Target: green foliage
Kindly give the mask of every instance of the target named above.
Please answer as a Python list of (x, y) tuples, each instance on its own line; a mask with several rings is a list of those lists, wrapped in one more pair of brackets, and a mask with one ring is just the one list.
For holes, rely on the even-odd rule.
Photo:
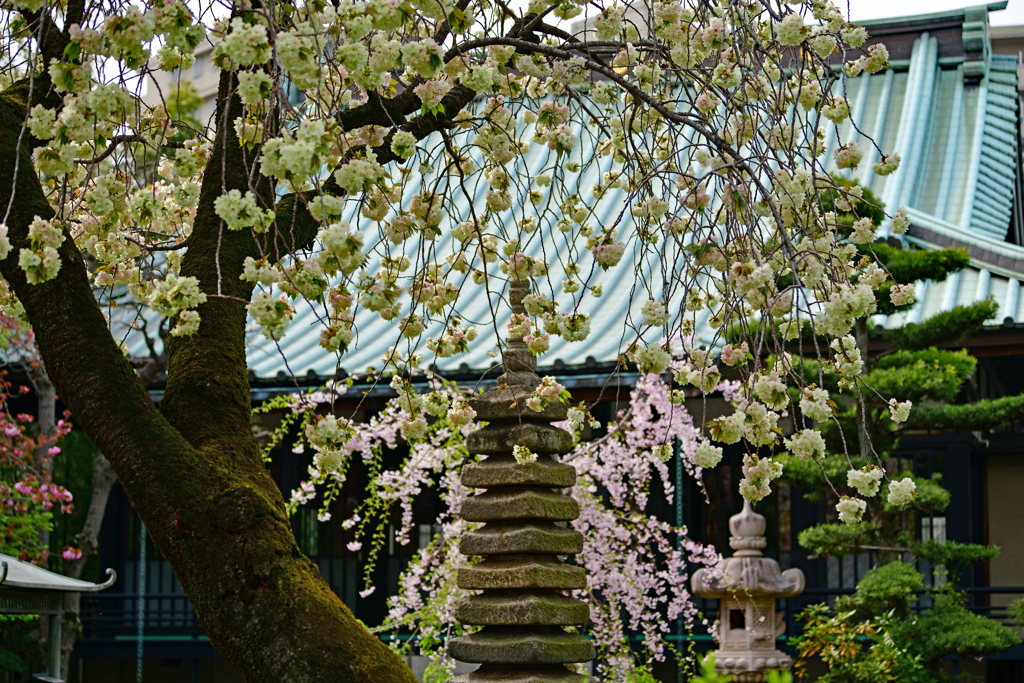
[(938, 404), (915, 406), (905, 427), (913, 429), (929, 429), (941, 431), (978, 431), (994, 429), (1024, 419), (1024, 394), (976, 401), (969, 404), (958, 405)]
[(691, 683), (728, 683), (733, 680), (731, 675), (721, 674), (715, 669), (715, 659), (713, 653), (708, 653), (699, 664), (700, 673), (691, 679)]
[[(61, 452), (53, 459), (53, 480), (72, 492), (74, 504), (71, 513), (55, 515), (50, 546), (51, 554), (49, 567), (60, 572), (62, 560), (60, 553), (65, 546), (77, 546), (74, 537), (83, 527), (92, 495), (92, 473), (93, 463), (99, 452), (96, 447), (81, 430), (73, 430), (59, 440)], [(99, 557), (93, 554), (87, 567), (87, 573), (91, 572), (94, 579), (100, 579)]]
[(905, 350), (901, 349), (879, 357), (872, 362), (872, 369), (889, 369), (905, 367), (921, 362), (929, 366), (936, 365), (955, 367), (958, 376), (965, 379), (973, 374), (977, 365), (977, 360), (965, 349), (955, 351), (931, 347), (926, 349), (914, 350)]
[(851, 612), (857, 620), (866, 620), (889, 614), (899, 618), (909, 618), (911, 602), (916, 601), (916, 593), (922, 590), (923, 584), (921, 575), (912, 564), (897, 560), (897, 561), (875, 567), (867, 571), (858, 584), (854, 595), (837, 597), (835, 608), (838, 613)]
[(839, 524), (835, 523), (821, 524), (805, 529), (799, 533), (798, 540), (799, 544), (814, 554), (821, 556), (841, 556), (853, 553), (857, 547), (866, 542), (873, 530), (873, 525), (869, 522), (861, 522), (854, 524)]
[(1020, 598), (1010, 604), (1007, 609), (1011, 619), (1020, 624), (1024, 624), (1024, 598)]
[(853, 201), (850, 207), (851, 211), (842, 210), (836, 206), (836, 201), (843, 199), (848, 201), (850, 197), (847, 193), (853, 188), (860, 185), (858, 181), (845, 178), (840, 174), (830, 176), (835, 186), (822, 191), (820, 195), (822, 210), (826, 212), (835, 211), (840, 229), (847, 228), (846, 233), (859, 218), (868, 217), (878, 227), (885, 219), (884, 206), (880, 199), (867, 187), (863, 187), (861, 199)]
[[(190, 80), (182, 78), (177, 85), (171, 87), (166, 97), (165, 106), (170, 119), (180, 126), (186, 126), (196, 131), (201, 130), (202, 126), (196, 116), (202, 104), (203, 100), (194, 84)], [(184, 140), (193, 136), (193, 131), (178, 131), (174, 139)]]
[(53, 527), (53, 511), (43, 509), (39, 506), (33, 505), (22, 511), (18, 511), (6, 506), (0, 506), (0, 551), (6, 554), (23, 559), (30, 559), (35, 556), (39, 549), (39, 535), (41, 530), (52, 531)]
[(946, 279), (949, 274), (961, 270), (969, 264), (969, 254), (962, 249), (925, 250), (893, 247), (883, 242), (878, 242), (871, 245), (861, 245), (860, 252), (865, 255), (873, 252), (875, 259), (887, 269), (892, 277), (888, 283), (876, 292), (878, 313), (891, 314), (897, 311), (909, 309), (913, 304), (896, 306), (891, 303), (890, 292), (893, 284), (905, 284), (925, 280), (940, 282)]
[[(831, 481), (844, 481), (849, 466), (845, 457), (841, 455), (829, 455), (817, 462), (795, 457), (788, 453), (780, 453), (776, 458), (784, 467), (784, 477), (793, 486), (810, 489), (805, 496), (808, 500), (820, 500), (828, 488), (822, 486), (822, 468)], [(825, 426), (818, 427), (825, 432)], [(854, 464), (858, 465), (858, 460), (854, 459)]]
[(1015, 632), (992, 619), (970, 612), (966, 607), (966, 595), (948, 588), (933, 592), (934, 606), (915, 618), (911, 613), (909, 602), (921, 587), (920, 576), (911, 566), (900, 561), (870, 570), (860, 583), (854, 596), (838, 599), (834, 616), (826, 604), (810, 606), (800, 617), (806, 624), (803, 633), (790, 643), (799, 651), (798, 671), (803, 669), (808, 658), (819, 655), (829, 668), (828, 674), (818, 680), (826, 682), (892, 681), (937, 683), (944, 680), (940, 667), (941, 659), (950, 654), (973, 657), (1008, 649), (1020, 643), (1021, 639)]
[(920, 617), (917, 624), (917, 643), (924, 657), (936, 663), (945, 655), (955, 653), (965, 657), (975, 657), (1008, 649), (1020, 644), (1021, 638), (1011, 629), (988, 617), (971, 612), (966, 606), (966, 594), (946, 589), (935, 594), (935, 605)]
[[(939, 589), (928, 592), (932, 597), (934, 605), (919, 615), (913, 615), (911, 606), (923, 588), (922, 577), (912, 564), (898, 560), (870, 569), (860, 581), (854, 594), (836, 598), (834, 616), (825, 604), (809, 607), (801, 617), (807, 624), (801, 636), (790, 642), (799, 650), (801, 659), (820, 655), (829, 667), (829, 674), (822, 681), (856, 681), (883, 680), (940, 682), (939, 663), (949, 654), (973, 657), (1008, 649), (1020, 643), (1019, 634), (995, 620), (971, 612), (966, 606), (966, 594), (955, 590), (949, 582)], [(930, 542), (915, 544), (913, 552), (938, 564), (967, 564), (993, 558), (999, 549), (967, 544)]]
[(0, 672), (9, 673), (20, 673), (25, 670), (25, 662), (13, 652), (0, 648)]
[[(837, 375), (828, 373), (822, 371), (821, 364), (816, 358), (794, 357), (792, 360), (794, 371), (800, 373), (804, 382), (808, 384), (815, 384), (827, 390), (833, 394), (839, 391)], [(799, 393), (792, 395), (799, 401)]]
[(451, 677), (451, 672), (442, 658), (434, 658), (429, 661), (425, 670), (423, 679), (425, 683), (447, 683)]
[(875, 368), (863, 376), (866, 384), (885, 397), (893, 397), (899, 400), (912, 400), (916, 405), (923, 401), (929, 400), (949, 402), (955, 398), (964, 380), (957, 365), (945, 365), (938, 362), (928, 363), (922, 359), (901, 367)]
[(966, 249), (959, 248), (951, 249), (921, 250), (892, 247), (884, 243), (875, 243), (869, 246), (877, 259), (890, 274), (897, 284), (905, 284), (923, 280), (941, 282), (951, 274), (964, 269), (969, 265), (970, 257)]
[(883, 331), (882, 336), (896, 348), (906, 350), (922, 349), (942, 344), (954, 344), (963, 339), (987, 321), (993, 319), (998, 311), (998, 306), (992, 299), (958, 306), (951, 310), (938, 313), (919, 324), (910, 323), (899, 328)]
[(957, 566), (967, 566), (994, 558), (999, 554), (1000, 548), (996, 546), (985, 546), (977, 544), (966, 544), (952, 541), (940, 542), (933, 540), (925, 542), (918, 542), (911, 545), (911, 550), (915, 556), (927, 560), (936, 565)]
[(658, 681), (646, 666), (642, 666), (631, 671), (627, 674), (626, 683), (658, 683)]
[[(25, 671), (29, 662), (39, 660), (44, 654), (37, 637), (39, 616), (35, 615), (0, 615), (0, 678), (6, 679), (8, 674), (18, 674)], [(12, 680), (20, 680), (16, 675)]]
[(873, 620), (857, 620), (851, 611), (832, 616), (827, 604), (809, 606), (799, 617), (805, 624), (802, 634), (789, 643), (798, 650), (799, 656), (795, 667), (798, 675), (805, 675), (808, 659), (819, 656), (827, 667), (826, 673), (817, 680), (821, 683), (878, 683), (884, 681), (897, 681), (901, 683), (931, 683), (936, 680), (925, 667), (919, 655), (911, 652), (904, 634), (907, 629), (907, 622), (895, 618), (890, 614), (884, 614)]

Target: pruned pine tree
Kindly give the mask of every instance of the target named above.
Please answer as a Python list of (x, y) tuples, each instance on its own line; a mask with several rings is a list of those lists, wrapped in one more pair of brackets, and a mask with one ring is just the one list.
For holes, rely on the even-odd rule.
[[(822, 384), (834, 409), (831, 422), (819, 425), (825, 451), (805, 459), (797, 448), (786, 460), (785, 478), (793, 485), (810, 491), (804, 495), (813, 500), (827, 499), (836, 506), (838, 521), (801, 530), (798, 543), (819, 557), (842, 557), (868, 551), (878, 562), (859, 580), (855, 594), (838, 598), (834, 606), (816, 605), (803, 613), (804, 632), (795, 644), (804, 658), (823, 657), (830, 669), (825, 680), (871, 681), (890, 674), (900, 681), (941, 681), (940, 661), (950, 653), (970, 657), (1002, 651), (1021, 642), (1014, 630), (966, 608), (967, 595), (956, 588), (965, 567), (997, 556), (999, 548), (918, 538), (919, 520), (941, 515), (951, 501), (939, 475), (929, 479), (909, 470), (895, 474), (899, 437), (906, 432), (976, 432), (1005, 426), (1024, 417), (1024, 394), (958, 403), (963, 387), (975, 374), (977, 360), (966, 350), (955, 347), (998, 313), (998, 306), (989, 299), (932, 315), (919, 323), (872, 329), (867, 316), (857, 319), (864, 359), (861, 382), (854, 386), (827, 380)], [(968, 254), (958, 249), (925, 250), (879, 242), (861, 245), (861, 252), (882, 262), (896, 283), (941, 282), (970, 263)], [(853, 204), (840, 220), (849, 227), (861, 217), (880, 211), (880, 202), (865, 190), (865, 202)], [(892, 315), (911, 308), (892, 297), (879, 297), (877, 312)], [(809, 382), (825, 376), (815, 360), (802, 361)], [(857, 435), (859, 452), (844, 448), (843, 436)], [(931, 604), (922, 611), (913, 604), (924, 596)], [(868, 353), (868, 344), (873, 341), (883, 350)], [(892, 481), (885, 481), (884, 471), (894, 473)], [(933, 572), (934, 577), (923, 577), (920, 571)]]

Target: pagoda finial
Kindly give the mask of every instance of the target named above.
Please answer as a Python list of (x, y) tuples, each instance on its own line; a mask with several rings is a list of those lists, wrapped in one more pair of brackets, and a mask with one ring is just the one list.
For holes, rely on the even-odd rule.
[(741, 512), (731, 517), (729, 523), (729, 527), (731, 532), (730, 545), (736, 552), (735, 557), (760, 557), (764, 554), (760, 550), (766, 547), (766, 539), (764, 535), (766, 527), (766, 519), (754, 510), (749, 500), (744, 500), (744, 506)]
[[(504, 373), (498, 378), (498, 385), (506, 384), (520, 386), (535, 387), (541, 382), (536, 373), (536, 359), (521, 336), (508, 339), (502, 353)], [(530, 285), (528, 281), (522, 280), (513, 280), (509, 288), (509, 297), (512, 313), (524, 316), (528, 313), (522, 301), (530, 292)]]

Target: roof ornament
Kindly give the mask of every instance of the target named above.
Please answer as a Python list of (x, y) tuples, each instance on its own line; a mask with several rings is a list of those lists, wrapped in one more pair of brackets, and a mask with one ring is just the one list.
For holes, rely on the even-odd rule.
[(50, 615), (48, 641), (48, 676), (39, 673), (32, 680), (49, 680), (60, 683), (61, 666), (62, 618), (64, 611), (64, 594), (70, 592), (97, 592), (113, 586), (118, 574), (110, 567), (106, 571), (109, 578), (102, 585), (63, 576), (11, 556), (0, 554), (0, 614), (31, 614)]

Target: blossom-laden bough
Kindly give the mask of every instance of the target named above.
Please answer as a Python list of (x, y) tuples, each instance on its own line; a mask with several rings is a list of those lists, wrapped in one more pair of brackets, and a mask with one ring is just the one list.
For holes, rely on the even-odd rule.
[[(661, 374), (672, 365), (669, 343), (686, 350), (688, 364), (674, 379), (708, 393), (720, 384), (715, 356), (726, 331), (741, 330), (722, 358), (743, 376), (734, 413), (702, 427), (713, 442), (747, 444), (743, 496), (760, 500), (780, 473), (778, 419), (788, 409), (802, 431), (787, 442), (796, 455), (816, 458), (815, 422), (829, 419), (831, 407), (817, 394), (827, 375), (860, 400), (863, 349), (851, 333), (855, 320), (874, 310), (879, 289), (901, 307), (915, 299), (911, 283), (893, 283), (869, 248), (875, 237), (907, 230), (906, 214), (860, 216), (848, 227), (821, 203), (826, 189), (836, 210), (859, 206), (860, 186), (835, 183), (826, 172), (825, 129), (848, 120), (847, 79), (887, 68), (887, 52), (825, 0), (794, 3), (689, 0), (628, 7), (599, 1), (533, 0), (521, 12), (500, 0), (371, 0), (295, 3), (86, 0), (11, 0), (2, 10), (5, 50), (0, 65), (0, 262), (4, 311), (29, 321), (59, 395), (111, 464), (161, 552), (173, 568), (213, 643), (248, 680), (411, 680), (411, 674), (361, 627), (296, 549), (280, 494), (263, 466), (252, 428), (246, 357), (247, 320), (276, 346), (286, 334), (319, 334), (319, 344), (341, 362), (360, 347), (360, 330), (382, 319), (394, 341), (382, 367), (398, 371), (400, 397), (415, 366), (472, 354), (480, 326), (499, 339), (507, 280), (532, 280), (527, 319), (511, 321), (537, 355), (589, 338), (598, 322), (604, 337), (620, 339), (619, 357), (645, 374)], [(154, 70), (185, 72), (206, 40), (220, 72), (216, 111), (207, 125), (188, 121), (169, 93), (140, 96)], [(122, 352), (160, 345), (147, 332), (155, 315), (167, 320), (167, 382), (157, 411)], [(858, 133), (831, 154), (840, 170), (869, 164), (879, 176), (896, 172), (900, 159)], [(631, 303), (610, 323), (598, 300), (608, 284)], [(424, 438), (430, 405), (401, 423), (406, 438)], [(299, 307), (312, 307), (319, 331), (287, 329)], [(797, 353), (822, 361), (814, 384), (793, 368)], [(708, 442), (697, 455), (712, 464), (719, 448)], [(844, 501), (843, 518), (855, 521), (862, 506)], [(328, 430), (317, 437), (334, 444), (345, 435)], [(896, 405), (894, 419), (906, 419), (908, 406)], [(591, 30), (569, 29), (577, 17)], [(903, 485), (896, 502), (914, 495)]]
[[(448, 680), (454, 664), (445, 651), (447, 641), (462, 634), (465, 628), (455, 620), (454, 605), (468, 592), (455, 587), (457, 569), (474, 560), (458, 552), (459, 537), (478, 526), (458, 517), (462, 503), (471, 492), (460, 481), (462, 466), (476, 458), (466, 450), (464, 438), (482, 425), (472, 418), (463, 421), (460, 409), (467, 397), (458, 387), (435, 376), (427, 383), (431, 391), (410, 402), (405, 393), (367, 422), (350, 421), (330, 414), (331, 405), (351, 392), (347, 384), (272, 399), (259, 409), (267, 414), (282, 411), (285, 417), (265, 448), (265, 454), (288, 444), (294, 452), (314, 454), (308, 477), (292, 493), (289, 509), (294, 512), (304, 505), (318, 505), (318, 520), (327, 522), (356, 460), (365, 464), (368, 475), (365, 496), (341, 526), (354, 532), (349, 551), (365, 551), (363, 598), (377, 590), (372, 580), (380, 552), (386, 543), (410, 544), (415, 500), (423, 496), (438, 495), (441, 505), (434, 538), (418, 552), (399, 579), (399, 594), (389, 597), (389, 613), (384, 623), (372, 630), (380, 635), (411, 635), (390, 641), (401, 654), (413, 651), (431, 658), (431, 680)], [(693, 421), (664, 378), (649, 374), (631, 391), (629, 404), (607, 435), (592, 441), (581, 441), (582, 418), (576, 415), (563, 426), (574, 431), (577, 446), (561, 460), (573, 464), (582, 475), (571, 493), (581, 507), (581, 517), (571, 524), (588, 539), (576, 561), (587, 569), (588, 589), (575, 592), (590, 603), (592, 634), (598, 649), (598, 680), (615, 681), (644, 672), (667, 655), (689, 656), (667, 639), (681, 618), (689, 631), (711, 627), (698, 610), (688, 589), (689, 576), (700, 565), (714, 569), (721, 558), (714, 548), (689, 539), (686, 528), (674, 526), (645, 511), (655, 479), (670, 503), (677, 494), (668, 463), (679, 448), (681, 466), (700, 483), (704, 450), (718, 450), (700, 437)], [(409, 417), (416, 414), (415, 401), (424, 401), (433, 417), (422, 433), (406, 436)], [(396, 469), (385, 468), (385, 452), (407, 445), (409, 452)], [(401, 510), (401, 521), (388, 538), (393, 509)], [(641, 635), (639, 651), (630, 642), (634, 634)], [(328, 442), (323, 435), (338, 435)]]

